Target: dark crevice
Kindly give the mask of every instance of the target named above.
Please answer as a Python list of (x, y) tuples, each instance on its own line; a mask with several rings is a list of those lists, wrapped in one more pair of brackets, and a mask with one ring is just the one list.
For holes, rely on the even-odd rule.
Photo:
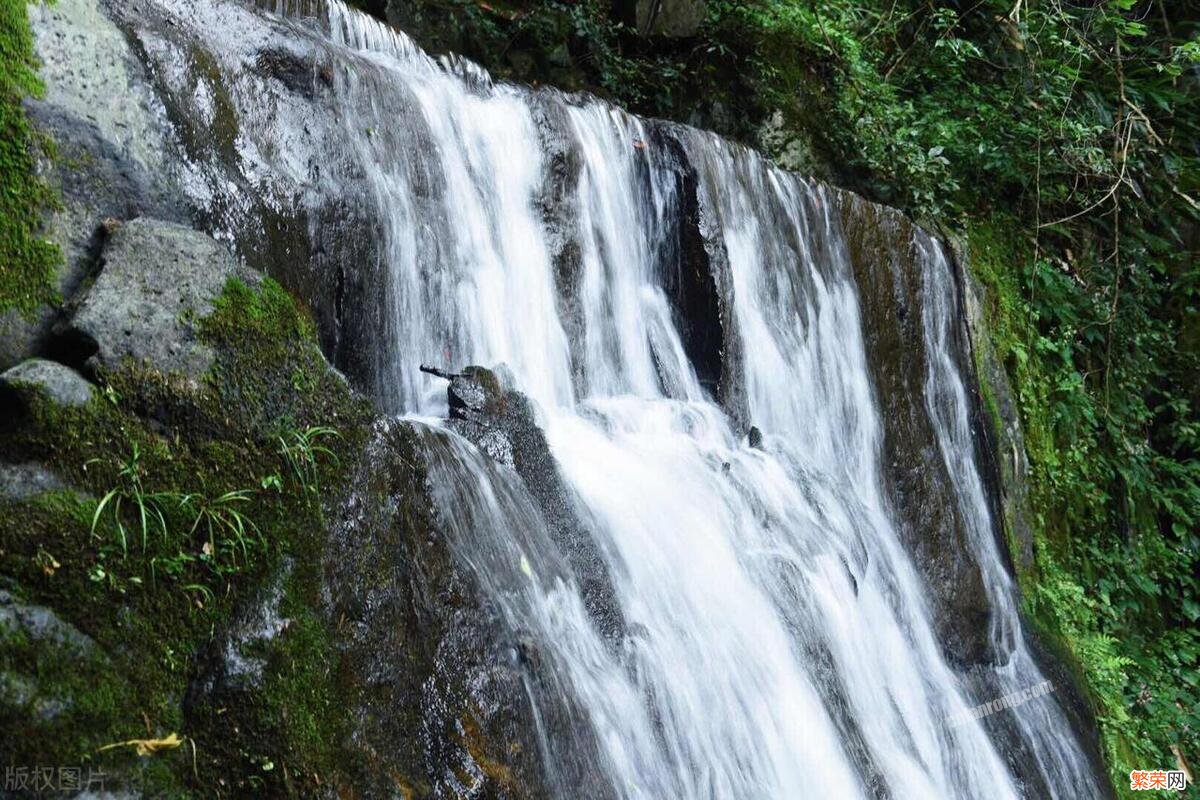
[(715, 399), (720, 395), (725, 333), (717, 284), (700, 224), (700, 211), (697, 176), (687, 159), (682, 145), (663, 128), (656, 128), (651, 136), (654, 158), (662, 161), (656, 165), (674, 178), (675, 213), (670, 214), (670, 228), (662, 233), (658, 255), (660, 278), (672, 306), (675, 325), (681, 336), (683, 346), (701, 384)]

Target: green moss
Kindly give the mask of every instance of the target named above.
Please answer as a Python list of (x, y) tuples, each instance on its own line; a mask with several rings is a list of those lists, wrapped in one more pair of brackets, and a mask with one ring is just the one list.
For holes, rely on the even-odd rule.
[[(119, 586), (95, 578), (97, 566), (105, 560), (89, 534), (88, 520), (94, 502), (70, 493), (53, 493), (22, 502), (0, 504), (0, 573), (23, 600), (47, 607), (96, 642), (95, 649), (82, 650), (16, 636), (0, 644), (0, 671), (10, 672), (35, 687), (31, 704), (0, 702), (4, 730), (19, 732), (0, 747), (5, 764), (71, 764), (110, 773), (166, 796), (179, 796), (184, 762), (177, 754), (141, 760), (127, 747), (98, 752), (105, 745), (134, 738), (156, 737), (182, 730), (179, 700), (187, 683), (187, 656), (195, 640), (207, 630), (205, 622), (217, 609), (198, 609), (183, 591), (157, 591), (148, 586), (126, 582)], [(62, 709), (52, 716), (29, 711), (46, 706)]]
[(213, 109), (212, 117), (207, 125), (200, 126), (195, 119), (187, 117), (183, 120), (185, 132), (184, 143), (193, 158), (204, 158), (207, 150), (215, 149), (227, 163), (236, 164), (239, 158), (236, 144), (239, 133), (238, 117), (226, 81), (213, 55), (196, 44), (190, 50), (191, 84), (187, 89), (188, 96), (203, 89), (212, 95)]
[[(0, 745), (0, 760), (17, 764), (80, 763), (109, 770), (153, 796), (184, 796), (196, 790), (308, 795), (350, 758), (337, 756), (344, 738), (346, 705), (337, 693), (336, 662), (319, 599), (321, 553), (326, 527), (319, 502), (294, 476), (279, 444), (282, 434), (318, 424), (337, 428), (342, 435), (325, 441), (334, 455), (319, 455), (315, 464), (324, 496), (339, 491), (372, 412), (320, 358), (312, 323), (279, 285), (266, 279), (256, 288), (232, 280), (199, 329), (218, 357), (202, 386), (190, 385), (128, 362), (101, 375), (106, 389), (83, 408), (63, 408), (38, 395), (0, 420), (0, 461), (42, 463), (80, 493), (50, 493), (0, 506), (0, 587), (14, 586), (28, 602), (46, 606), (92, 638), (103, 658), (72, 667), (43, 646), (13, 641), (0, 646), (0, 671), (31, 677), (48, 697), (71, 698), (71, 711), (45, 724), (0, 701), (0, 716), (25, 719), (19, 743)], [(255, 601), (284, 574), (282, 614), (290, 623), (264, 647), (264, 686), (223, 706), (196, 702), (185, 715), (184, 697), (199, 668), (196, 656), (209, 650), (238, 610)], [(232, 546), (206, 550), (207, 535), (193, 526), (195, 505), (233, 491), (245, 493), (237, 510), (261, 532), (245, 550)], [(157, 501), (166, 526), (151, 525), (144, 545), (131, 499), (119, 519), (132, 534), (123, 546), (111, 504), (92, 530), (97, 500), (116, 487), (128, 489), (134, 452), (138, 489)], [(140, 759), (125, 748), (96, 752), (103, 744), (172, 733), (186, 737), (185, 747)]]
[(28, 317), (40, 306), (58, 302), (56, 276), (61, 255), (56, 245), (37, 236), (42, 212), (55, 203), (51, 191), (35, 172), (35, 150), (41, 143), (28, 122), (22, 103), (24, 96), (41, 94), (41, 84), (37, 76), (33, 44), (24, 0), (0, 0), (0, 312), (16, 310)]
[(235, 278), (230, 280), (210, 316), (200, 323), (201, 338), (218, 348), (219, 357), (208, 382), (226, 416), (237, 417), (240, 425), (253, 428), (276, 427), (282, 424), (298, 427), (317, 424), (339, 427), (346, 421), (362, 421), (371, 413), (366, 400), (354, 399), (343, 381), (327, 367), (316, 344), (315, 327), (311, 319), (276, 281), (266, 277), (256, 289)]

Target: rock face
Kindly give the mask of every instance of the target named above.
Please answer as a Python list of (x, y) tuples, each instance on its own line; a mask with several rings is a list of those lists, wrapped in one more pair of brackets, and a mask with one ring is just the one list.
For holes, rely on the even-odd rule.
[(275, 576), (258, 594), (242, 606), (200, 657), (197, 672), (190, 685), (186, 705), (236, 700), (261, 688), (266, 662), (264, 655), (275, 638), (288, 627), (290, 621), (283, 616), (281, 609), (284, 591), (283, 585), (292, 568), (290, 561), (285, 561)]
[[(977, 459), (1000, 513), (992, 517), (997, 520), (1008, 546), (1000, 548), (1019, 573), (1034, 567), (1034, 536), (1029, 493), (1028, 467), (1020, 417), (1006, 371), (998, 360), (986, 327), (984, 312), (987, 299), (984, 288), (974, 280), (968, 267), (968, 254), (960, 242), (952, 242), (957, 278), (962, 289), (966, 333), (975, 359), (976, 372), (983, 396), (977, 404), (980, 414), (978, 439), (987, 445)], [(1035, 661), (1054, 687), (1060, 707), (1066, 714), (1097, 774), (1104, 774), (1105, 766), (1098, 748), (1099, 734), (1091, 703), (1081, 691), (1071, 670), (1040, 638), (1027, 634), (1025, 638)], [(1005, 728), (1005, 715), (992, 715), (984, 720), (991, 734), (1000, 741), (1018, 741)], [(976, 696), (998, 694), (988, 683), (985, 672), (968, 673), (968, 681), (984, 687)], [(1034, 755), (1026, 752), (1009, 757), (1017, 773), (1028, 769)], [(1024, 775), (1029, 785), (1037, 785), (1038, 775)], [(1116, 797), (1110, 787), (1105, 787), (1105, 797)]]
[(84, 295), (64, 334), (87, 359), (90, 366), (113, 367), (125, 357), (143, 363), (160, 372), (181, 374), (195, 383), (211, 365), (215, 354), (197, 339), (196, 322), (212, 312), (212, 303), (238, 268), (226, 249), (208, 236), (177, 224), (147, 219), (135, 219), (117, 226), (103, 248), (99, 275)]
[(702, 187), (675, 126), (662, 124), (652, 128), (652, 164), (673, 177), (672, 196), (674, 206), (668, 215), (669, 227), (663, 231), (658, 253), (659, 268), (664, 288), (673, 307), (675, 324), (681, 335), (685, 350), (701, 383), (736, 419), (740, 403), (734, 398), (740, 384), (735, 373), (738, 362), (736, 355), (737, 339), (732, 332), (732, 282), (723, 243), (711, 236), (706, 223)]
[(662, 36), (674, 38), (684, 38), (696, 35), (705, 19), (707, 8), (705, 0), (628, 0), (623, 0), (618, 6), (634, 6), (633, 12), (636, 22), (636, 29), (644, 36)]
[(330, 618), (340, 621), (338, 641), (355, 722), (350, 746), (361, 754), (370, 776), (359, 789), (365, 796), (521, 798), (549, 797), (538, 755), (537, 728), (527, 691), (535, 666), (520, 657), (520, 639), (494, 605), (484, 602), (476, 575), (456, 556), (453, 538), (428, 490), (423, 439), (406, 423), (380, 421), (355, 471), (352, 493), (331, 517), (331, 534), (324, 557)]
[(543, 432), (536, 422), (534, 409), (528, 398), (507, 386), (502, 372), (471, 365), (452, 378), (448, 390), (450, 416), (449, 427), (472, 442), (496, 462), (515, 470), (535, 500), (551, 531), (555, 544), (566, 557), (583, 594), (585, 606), (597, 628), (611, 645), (624, 634), (624, 622), (615, 598), (606, 563), (598, 549), (596, 537), (579, 511), (581, 505), (560, 473)]
[[(998, 487), (1005, 531), (1008, 535), (1009, 552), (1018, 570), (1028, 570), (1034, 566), (1032, 511), (1029, 498), (1028, 467), (1021, 424), (1014, 397), (1005, 370), (998, 360), (987, 332), (983, 309), (985, 300), (982, 287), (963, 269), (962, 281), (967, 328), (976, 360), (981, 384), (985, 389), (985, 398), (991, 424), (982, 428), (991, 435), (990, 441), (1000, 475), (994, 481)], [(956, 259), (959, 264), (965, 263), (966, 254), (956, 246)], [(984, 463), (992, 463), (992, 459), (984, 459)]]
[(921, 309), (921, 274), (912, 251), (913, 224), (897, 212), (867, 203), (846, 193), (840, 197), (843, 224), (863, 309), (865, 342), (877, 390), (884, 433), (884, 480), (900, 522), (900, 532), (931, 592), (936, 626), (944, 651), (959, 667), (969, 667), (995, 659), (988, 640), (988, 622), (991, 612), (980, 569), (975, 560), (929, 418), (925, 411), (925, 351)]
[(32, 391), (43, 391), (51, 400), (60, 405), (72, 407), (78, 407), (86, 405), (94, 394), (94, 387), (74, 370), (59, 363), (43, 359), (30, 359), (0, 374), (0, 388), (6, 389), (19, 395), (25, 395)]

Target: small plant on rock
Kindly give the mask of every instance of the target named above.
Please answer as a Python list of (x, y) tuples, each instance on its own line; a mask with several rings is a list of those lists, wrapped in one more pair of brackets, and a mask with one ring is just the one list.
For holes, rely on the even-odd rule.
[(296, 480), (304, 491), (308, 499), (320, 494), (320, 476), (319, 461), (323, 458), (336, 462), (337, 458), (333, 451), (323, 442), (340, 437), (340, 433), (336, 429), (325, 426), (310, 426), (302, 430), (294, 429), (286, 431), (278, 437), (280, 451)]
[(140, 449), (135, 441), (127, 459), (121, 463), (118, 473), (118, 485), (109, 490), (97, 504), (91, 523), (91, 533), (95, 538), (101, 520), (107, 511), (111, 515), (119, 535), (123, 555), (128, 555), (128, 533), (123, 511), (132, 510), (137, 520), (136, 532), (140, 532), (143, 552), (147, 547), (150, 530), (155, 529), (165, 538), (167, 534), (166, 514), (170, 507), (172, 498), (166, 493), (145, 491), (143, 484), (144, 471), (141, 462)]
[(194, 518), (188, 536), (201, 531), (207, 537), (202, 551), (207, 555), (215, 556), (223, 544), (240, 549), (244, 560), (248, 557), (248, 544), (252, 536), (260, 545), (265, 543), (260, 528), (241, 509), (254, 498), (250, 489), (239, 489), (226, 492), (214, 498), (210, 498), (202, 494), (188, 494), (179, 496), (179, 508)]

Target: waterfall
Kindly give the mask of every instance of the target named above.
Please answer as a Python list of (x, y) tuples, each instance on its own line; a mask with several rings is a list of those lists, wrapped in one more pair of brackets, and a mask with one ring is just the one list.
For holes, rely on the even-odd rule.
[[(974, 454), (966, 389), (952, 354), (952, 341), (961, 316), (956, 281), (942, 247), (924, 235), (917, 242), (922, 268), (923, 289), (926, 299), (923, 318), (927, 347), (926, 394), (929, 414), (937, 429), (938, 443), (966, 522), (973, 548), (981, 566), (993, 612), (990, 637), (1000, 660), (994, 671), (998, 696), (1012, 696), (1044, 684), (1047, 680), (1031, 655), (1016, 607), (1016, 591), (994, 535), (992, 515)], [(1085, 759), (1062, 740), (1062, 731), (1070, 729), (1063, 712), (1053, 698), (1040, 702), (1021, 703), (1013, 716), (1025, 751), (1036, 760), (1039, 771), (1048, 778), (1046, 788), (1052, 797), (1099, 796), (1103, 793)]]
[[(245, 179), (275, 207), (320, 196), (365, 209), (380, 240), (363, 305), (372, 305), (369, 383), (380, 405), (417, 426), (426, 445), (430, 482), (460, 556), (513, 626), (527, 635), (553, 680), (529, 687), (546, 772), (560, 796), (660, 800), (863, 798), (1090, 798), (1101, 795), (1067, 718), (1050, 695), (999, 712), (1012, 726), (976, 719), (973, 707), (1044, 682), (1026, 642), (975, 457), (965, 380), (953, 346), (960, 322), (954, 276), (939, 243), (918, 231), (909, 243), (921, 270), (926, 413), (990, 603), (993, 662), (974, 667), (989, 679), (975, 682), (948, 658), (934, 625), (928, 585), (902, 538), (885, 482), (883, 422), (863, 332), (868, 330), (837, 191), (774, 167), (753, 152), (700, 131), (635, 117), (594, 98), (498, 83), (469, 61), (429, 58), (411, 40), (337, 1), (260, 2), (261, 10), (218, 0), (188, 7), (196, 37), (207, 36), (230, 80), (227, 102), (243, 112), (233, 149)], [(532, 402), (577, 516), (586, 522), (622, 623), (614, 638), (590, 614), (576, 575), (521, 478), (445, 428), (446, 384), (418, 369), (424, 361), (455, 369), (472, 363), (493, 367)], [(317, 119), (283, 95), (266, 93), (251, 74), (270, 31), (287, 31), (288, 52), (311, 54), (334, 99), (331, 119)], [(242, 211), (233, 189), (192, 164), (184, 185), (213, 212), (216, 232), (237, 240)], [(551, 717), (551, 700), (577, 709), (584, 745), (567, 748)], [(1030, 786), (1013, 758), (1033, 758), (1041, 786)], [(171, 43), (154, 39), (145, 46), (151, 56)]]

